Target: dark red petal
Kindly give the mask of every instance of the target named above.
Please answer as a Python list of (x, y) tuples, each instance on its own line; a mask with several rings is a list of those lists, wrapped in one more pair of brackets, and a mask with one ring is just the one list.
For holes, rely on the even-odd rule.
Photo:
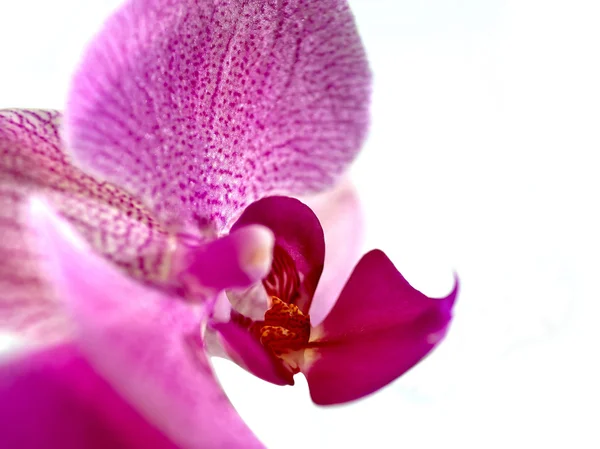
[(383, 252), (375, 250), (365, 255), (357, 265), (334, 307), (323, 323), (313, 330), (302, 370), (306, 376), (313, 402), (323, 405), (341, 403), (357, 399), (374, 392), (397, 378), (411, 368), (430, 352), (441, 340), (447, 331), (451, 318), (451, 310), (458, 292), (458, 280), (453, 291), (446, 298), (440, 299), (429, 298), (412, 287)]
[(281, 364), (273, 358), (261, 344), (250, 332), (233, 321), (223, 323), (213, 322), (207, 332), (216, 332), (228, 356), (237, 364), (256, 376), (266, 381), (279, 385), (294, 385), (293, 376), (282, 368)]
[(322, 272), (325, 254), (325, 247), (323, 231), (318, 219), (310, 208), (297, 199), (283, 196), (274, 196), (259, 200), (247, 207), (243, 214), (233, 226), (232, 230), (251, 224), (261, 224), (271, 229), (275, 236), (275, 244), (287, 252), (291, 257), (301, 278), (300, 287), (301, 295), (296, 304), (303, 313), (307, 314), (318, 282)]
[(116, 393), (110, 385), (97, 374), (74, 347), (66, 345), (58, 347), (7, 363), (0, 367), (0, 427), (2, 447), (26, 449), (90, 449), (123, 448), (140, 449), (177, 448), (174, 444), (148, 422)]

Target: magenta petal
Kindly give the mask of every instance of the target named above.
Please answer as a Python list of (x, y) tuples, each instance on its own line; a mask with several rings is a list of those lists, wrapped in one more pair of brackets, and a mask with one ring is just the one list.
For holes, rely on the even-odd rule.
[(69, 232), (68, 228), (41, 205), (36, 202), (32, 208), (32, 220), (53, 257), (50, 261), (55, 270), (55, 279), (58, 291), (72, 311), (78, 331), (78, 339), (84, 355), (103, 377), (150, 422), (182, 448), (226, 447), (231, 448), (254, 448), (262, 447), (232, 407), (216, 380), (199, 340), (201, 315), (208, 313), (202, 308), (192, 308), (177, 299), (137, 283), (91, 252)]
[(216, 225), (220, 230), (251, 201), (276, 191), (298, 194), (321, 189), (331, 184), (357, 153), (366, 134), (370, 91), (370, 72), (348, 3), (341, 0), (267, 2), (263, 0), (129, 0), (107, 23), (87, 51), (73, 81), (66, 110), (66, 139), (81, 165), (136, 194), (167, 222)]
[(373, 250), (365, 255), (358, 264), (329, 315), (311, 334), (311, 347), (306, 354), (306, 365), (302, 371), (306, 376), (313, 402), (323, 405), (341, 403), (357, 399), (375, 391), (392, 381), (414, 366), (438, 344), (447, 331), (451, 318), (451, 310), (458, 292), (458, 281), (450, 295), (442, 299), (429, 298), (413, 288), (396, 269), (384, 253), (378, 250)]
[(297, 199), (281, 196), (275, 196), (262, 199), (248, 206), (242, 215), (233, 226), (232, 230), (252, 224), (260, 224), (270, 229), (275, 234), (275, 244), (279, 246), (291, 256), (301, 277), (301, 296), (296, 304), (304, 313), (308, 313), (313, 296), (323, 269), (325, 254), (325, 244), (323, 230), (314, 212), (307, 206)]
[(118, 448), (143, 449), (176, 448), (174, 444), (149, 423), (117, 394), (91, 367), (75, 348), (67, 345), (54, 348), (0, 364), (0, 435), (2, 447), (25, 449), (95, 449)]
[(233, 321), (227, 322), (215, 322), (211, 324), (212, 331), (215, 332), (227, 354), (229, 358), (248, 371), (258, 377), (266, 381), (279, 385), (294, 385), (293, 376), (288, 372), (283, 370), (280, 363), (276, 363), (268, 354), (264, 347), (245, 329), (241, 327)]
[(183, 276), (191, 283), (198, 284), (200, 288), (207, 288), (213, 291), (213, 295), (217, 292), (229, 288), (243, 288), (248, 287), (264, 278), (270, 271), (272, 261), (274, 238), (272, 233), (269, 229), (259, 225), (253, 225), (240, 228), (221, 238), (211, 241), (196, 248), (186, 247), (182, 244), (184, 261), (181, 268)]
[(0, 115), (0, 330), (11, 331), (48, 343), (64, 337), (69, 331), (69, 324), (53, 291), (49, 286), (46, 273), (40, 270), (39, 262), (48, 255), (43, 246), (37, 244), (28, 225), (27, 202), (30, 195), (43, 196), (95, 249), (133, 276), (156, 281), (165, 270), (167, 238), (164, 232), (137, 200), (122, 190), (82, 172), (73, 165), (61, 146), (59, 132), (61, 117), (56, 111), (24, 110), (1, 110)]

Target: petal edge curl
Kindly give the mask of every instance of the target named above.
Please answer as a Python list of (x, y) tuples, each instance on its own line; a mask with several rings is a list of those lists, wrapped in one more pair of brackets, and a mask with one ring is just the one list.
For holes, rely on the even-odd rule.
[(447, 297), (439, 299), (429, 298), (411, 286), (382, 251), (374, 250), (365, 255), (359, 262), (330, 313), (321, 324), (314, 329), (305, 356), (306, 365), (301, 369), (307, 379), (313, 401), (321, 406), (351, 401), (372, 393), (396, 379), (419, 362), (440, 342), (447, 332), (452, 316), (452, 308), (458, 293), (458, 278), (453, 290)]

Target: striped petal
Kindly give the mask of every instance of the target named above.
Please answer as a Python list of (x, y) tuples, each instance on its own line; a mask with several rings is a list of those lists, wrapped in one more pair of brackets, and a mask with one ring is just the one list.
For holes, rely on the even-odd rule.
[(318, 191), (331, 184), (357, 153), (367, 131), (370, 75), (363, 48), (348, 6), (344, 0), (290, 0), (275, 2), (260, 0), (129, 0), (108, 22), (90, 46), (73, 81), (67, 105), (66, 134), (70, 149), (80, 164), (138, 195), (164, 222), (186, 228), (209, 227), (220, 231), (228, 228), (246, 205), (275, 191), (296, 194)]
[(53, 292), (49, 287), (47, 274), (40, 269), (39, 262), (47, 257), (47, 249), (37, 244), (27, 223), (26, 203), (31, 195), (43, 196), (98, 251), (130, 274), (143, 279), (159, 281), (167, 274), (168, 262), (164, 256), (168, 243), (167, 235), (144, 207), (130, 195), (121, 189), (83, 173), (71, 163), (69, 156), (62, 149), (59, 135), (60, 115), (52, 111), (0, 110), (0, 330), (17, 332), (21, 335), (46, 341), (63, 338), (68, 331), (69, 325)]

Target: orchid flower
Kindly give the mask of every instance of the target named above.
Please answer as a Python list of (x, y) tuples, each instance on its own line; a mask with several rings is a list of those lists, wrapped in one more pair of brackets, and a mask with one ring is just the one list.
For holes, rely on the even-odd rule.
[[(86, 52), (72, 83), (64, 118), (51, 111), (0, 111), (0, 326), (53, 347), (9, 363), (0, 372), (0, 395), (5, 408), (20, 403), (15, 414), (0, 406), (2, 422), (15, 422), (6, 433), (25, 447), (70, 447), (58, 430), (79, 421), (81, 431), (72, 436), (72, 447), (262, 447), (229, 403), (211, 371), (208, 355), (227, 357), (261, 378), (277, 384), (291, 384), (298, 371), (305, 375), (315, 404), (336, 404), (358, 399), (383, 387), (415, 365), (439, 343), (448, 329), (458, 284), (447, 298), (431, 299), (411, 287), (381, 250), (366, 253), (352, 271), (359, 211), (345, 183), (334, 185), (357, 153), (367, 132), (370, 77), (368, 66), (349, 8), (343, 0), (265, 2), (261, 0), (130, 0), (110, 18)], [(33, 415), (52, 423), (30, 436), (20, 420)], [(41, 401), (48, 406), (25, 408)]]

